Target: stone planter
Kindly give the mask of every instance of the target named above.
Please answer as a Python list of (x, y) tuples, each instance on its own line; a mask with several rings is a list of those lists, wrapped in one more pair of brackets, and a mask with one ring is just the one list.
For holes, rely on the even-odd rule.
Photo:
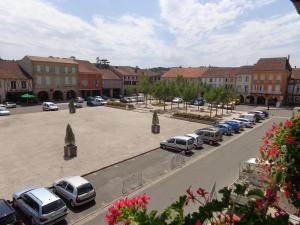
[(71, 114), (76, 113), (76, 108), (69, 108), (69, 113)]
[(152, 125), (152, 130), (151, 128), (152, 132), (152, 133), (156, 134), (160, 133), (160, 125)]
[(291, 0), (295, 7), (298, 13), (300, 14), (300, 0)]
[(64, 156), (65, 158), (69, 158), (76, 157), (77, 155), (77, 146), (75, 145), (65, 145), (64, 148)]

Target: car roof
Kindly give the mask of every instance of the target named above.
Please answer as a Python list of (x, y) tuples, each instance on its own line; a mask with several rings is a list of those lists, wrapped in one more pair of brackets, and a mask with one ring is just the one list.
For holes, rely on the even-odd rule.
[(61, 180), (63, 180), (71, 184), (72, 186), (77, 187), (78, 187), (84, 184), (91, 183), (84, 178), (80, 176), (69, 176), (71, 177), (66, 177)]
[(43, 188), (39, 188), (31, 190), (27, 192), (28, 194), (34, 197), (41, 202), (41, 206), (46, 205), (60, 199), (60, 198), (55, 195), (46, 188), (42, 187)]
[(191, 139), (191, 137), (183, 136), (176, 136), (172, 138), (179, 139), (187, 140)]
[(0, 218), (4, 217), (15, 212), (15, 211), (9, 204), (6, 200), (2, 199), (0, 199)]
[(52, 102), (43, 102), (43, 104), (55, 104)]
[(199, 137), (200, 136), (194, 133), (191, 134), (186, 134), (186, 136), (194, 137), (195, 138)]

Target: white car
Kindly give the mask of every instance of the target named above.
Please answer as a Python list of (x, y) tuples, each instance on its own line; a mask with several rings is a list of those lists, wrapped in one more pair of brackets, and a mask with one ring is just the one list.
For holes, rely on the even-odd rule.
[(58, 111), (59, 109), (59, 107), (57, 105), (52, 102), (44, 102), (42, 105), (43, 112), (44, 111)]
[(172, 101), (174, 103), (182, 103), (183, 101), (183, 99), (179, 97), (175, 97)]
[(234, 120), (238, 120), (244, 122), (247, 128), (252, 128), (253, 127), (253, 123), (248, 119), (244, 118), (234, 118)]
[(258, 115), (260, 115), (262, 119), (265, 119), (266, 118), (264, 113), (261, 111), (254, 111), (260, 114)]
[(0, 116), (5, 116), (10, 115), (10, 111), (3, 107), (0, 107)]
[(86, 204), (86, 203), (94, 200), (96, 196), (96, 193), (91, 183), (84, 178), (79, 176), (73, 176), (69, 177), (66, 177), (54, 182), (53, 186), (54, 192), (61, 196), (68, 201), (71, 206), (73, 207), (81, 205)]
[(12, 102), (6, 102), (6, 108), (16, 108), (16, 103)]

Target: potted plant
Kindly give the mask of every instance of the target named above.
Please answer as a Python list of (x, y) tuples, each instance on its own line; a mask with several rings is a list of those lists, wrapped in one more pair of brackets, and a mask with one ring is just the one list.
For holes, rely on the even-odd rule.
[(75, 144), (75, 137), (71, 127), (69, 123), (66, 128), (65, 144), (64, 149), (64, 157), (67, 158), (76, 157), (77, 155), (77, 146)]
[(160, 128), (158, 115), (156, 109), (153, 114), (152, 123), (152, 133), (156, 134), (160, 133)]
[(300, 0), (291, 0), (295, 7), (298, 13), (300, 14)]
[(69, 113), (71, 114), (76, 112), (75, 103), (74, 105), (74, 101), (72, 98), (69, 103)]

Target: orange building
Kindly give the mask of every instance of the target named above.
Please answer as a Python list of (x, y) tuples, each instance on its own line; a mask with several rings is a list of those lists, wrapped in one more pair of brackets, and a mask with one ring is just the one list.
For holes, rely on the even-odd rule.
[(251, 83), (250, 94), (247, 98), (249, 101), (249, 103), (270, 105), (275, 104), (281, 105), (286, 100), (287, 96), (287, 89), (289, 77), (291, 73), (292, 69), (289, 62), (289, 57), (283, 57), (281, 58), (263, 58), (259, 59), (257, 63), (253, 66), (252, 71), (252, 76)]

